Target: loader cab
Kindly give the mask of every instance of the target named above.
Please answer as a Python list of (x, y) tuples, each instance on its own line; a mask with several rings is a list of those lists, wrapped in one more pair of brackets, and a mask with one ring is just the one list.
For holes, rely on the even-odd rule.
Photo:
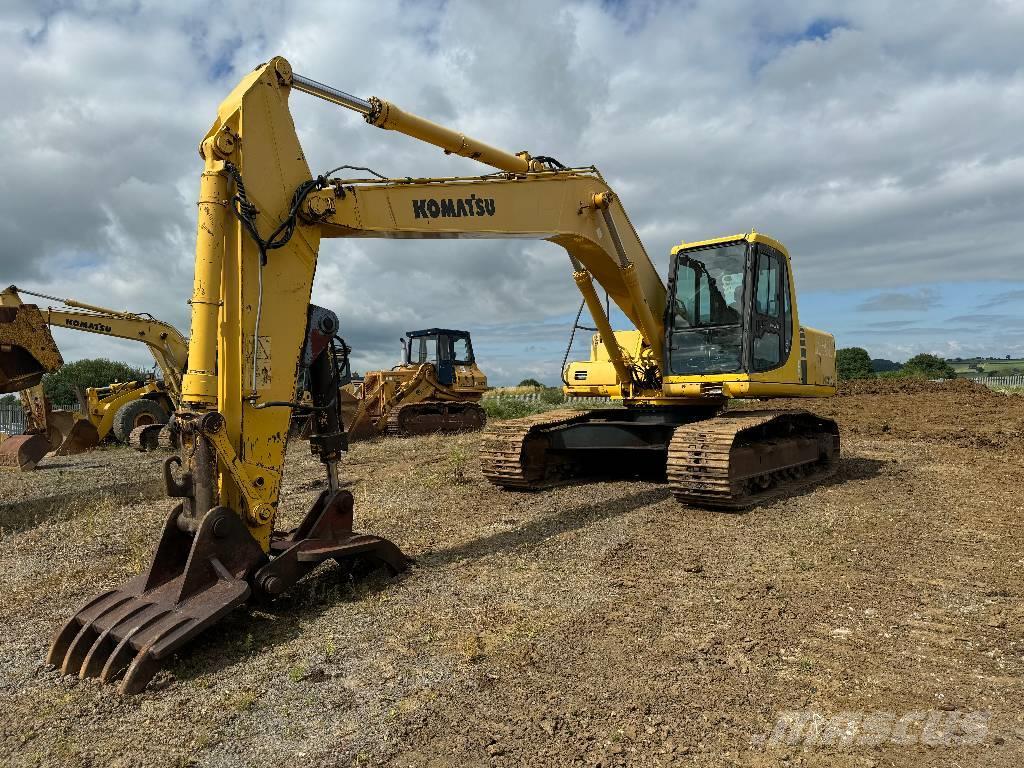
[(404, 349), (403, 362), (407, 365), (421, 365), (429, 362), (435, 366), (439, 383), (445, 386), (452, 386), (455, 381), (455, 366), (472, 366), (475, 361), (469, 332), (457, 330), (433, 328), (407, 332), (403, 344)]
[(795, 326), (788, 258), (782, 246), (763, 236), (752, 234), (748, 236), (682, 246), (674, 250), (671, 266), (666, 326), (667, 334), (667, 369), (672, 376), (764, 373), (784, 366), (791, 352)]

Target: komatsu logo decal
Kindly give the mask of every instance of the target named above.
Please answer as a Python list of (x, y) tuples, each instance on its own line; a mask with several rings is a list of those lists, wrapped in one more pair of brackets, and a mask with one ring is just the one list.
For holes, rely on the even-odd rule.
[(494, 216), (496, 208), (494, 198), (479, 198), (474, 194), (467, 198), (449, 199), (421, 199), (412, 201), (414, 215), (416, 219), (427, 218), (453, 218), (471, 216)]
[(83, 321), (69, 318), (65, 320), (65, 325), (71, 327), (91, 331), (105, 333), (112, 333), (112, 327), (101, 323)]

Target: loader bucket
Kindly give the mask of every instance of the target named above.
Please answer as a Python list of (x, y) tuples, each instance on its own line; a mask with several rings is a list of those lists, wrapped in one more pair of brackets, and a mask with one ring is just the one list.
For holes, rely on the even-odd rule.
[(12, 393), (35, 386), (41, 381), (43, 374), (57, 370), (63, 364), (63, 360), (44, 317), (36, 305), (25, 304), (16, 306), (0, 306), (0, 393)]
[(24, 471), (34, 470), (38, 463), (51, 449), (50, 441), (43, 434), (29, 434), (9, 437), (0, 442), (0, 467), (15, 468)]
[[(59, 456), (75, 455), (94, 449), (100, 442), (98, 430), (88, 419), (80, 418), (76, 419), (73, 414), (65, 412), (51, 412), (50, 419), (51, 423), (55, 422), (61, 431), (63, 438), (55, 452)], [(71, 417), (69, 426), (67, 416)]]

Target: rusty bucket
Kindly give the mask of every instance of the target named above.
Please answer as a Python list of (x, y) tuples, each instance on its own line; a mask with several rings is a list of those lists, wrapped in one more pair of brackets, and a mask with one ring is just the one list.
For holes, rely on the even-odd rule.
[(24, 471), (34, 470), (38, 463), (51, 449), (50, 441), (43, 434), (28, 434), (9, 437), (0, 442), (0, 467), (14, 468)]
[(0, 306), (0, 393), (11, 393), (32, 387), (40, 382), (44, 374), (58, 369), (64, 363), (41, 310), (36, 305), (24, 304), (17, 306)]

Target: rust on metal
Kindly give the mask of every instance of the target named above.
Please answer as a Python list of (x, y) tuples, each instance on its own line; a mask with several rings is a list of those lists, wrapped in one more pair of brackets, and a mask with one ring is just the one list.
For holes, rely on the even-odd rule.
[(531, 416), (503, 421), (488, 427), (483, 436), (480, 456), (482, 472), (487, 480), (500, 487), (523, 490), (537, 490), (555, 485), (567, 479), (563, 458), (556, 460), (547, 453), (545, 430), (566, 425), (574, 422), (587, 420), (587, 412), (565, 409), (551, 411)]
[(38, 306), (30, 303), (16, 306), (0, 306), (0, 393), (11, 393), (30, 388), (40, 383), (43, 375), (61, 367), (63, 360), (44, 317)]
[(45, 435), (36, 433), (9, 437), (0, 441), (0, 467), (16, 468), (22, 471), (32, 471), (45, 455), (51, 451), (51, 444)]
[(841, 449), (838, 427), (834, 421), (803, 411), (765, 411), (729, 412), (713, 419), (679, 427), (673, 433), (668, 453), (667, 476), (673, 495), (681, 502), (714, 509), (740, 510), (791, 492), (810, 483), (819, 481), (833, 472)]
[[(74, 455), (92, 450), (100, 443), (98, 430), (92, 422), (84, 418), (74, 419), (72, 414), (72, 423), (66, 431), (61, 427), (64, 437), (54, 453), (59, 456)], [(57, 412), (52, 412), (50, 417), (55, 416)]]

